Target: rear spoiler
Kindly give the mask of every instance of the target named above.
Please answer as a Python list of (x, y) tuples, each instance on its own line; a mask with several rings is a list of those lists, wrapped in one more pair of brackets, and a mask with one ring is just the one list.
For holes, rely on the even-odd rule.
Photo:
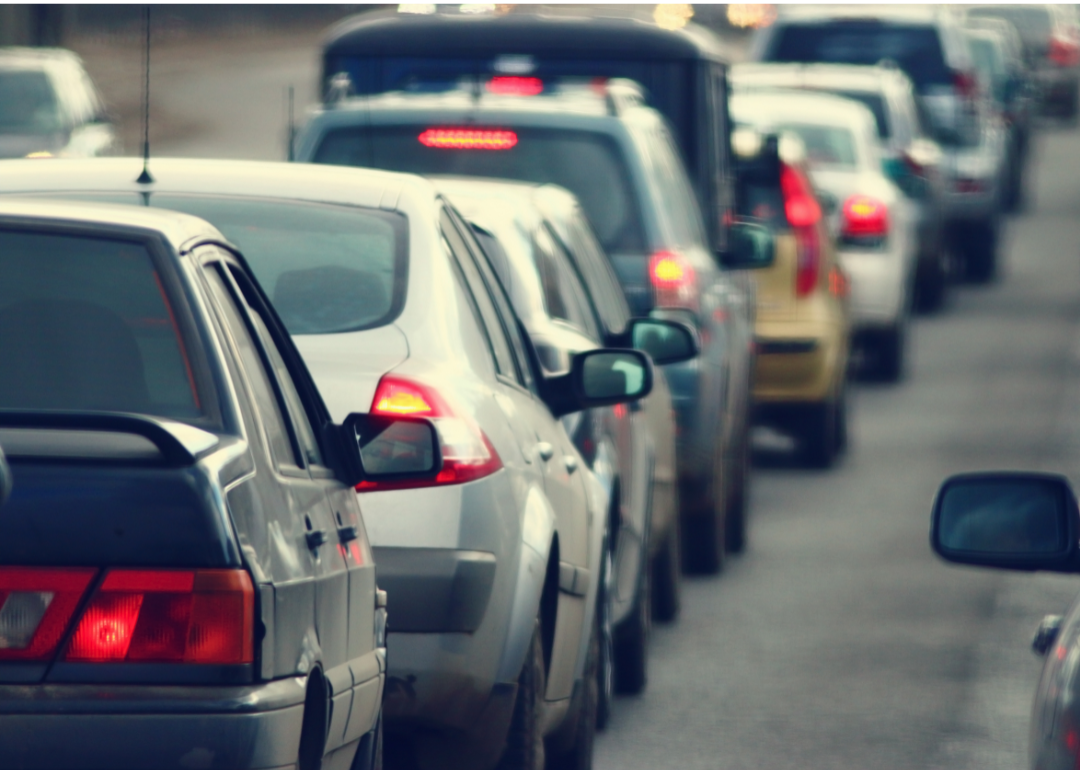
[[(176, 467), (193, 465), (197, 456), (219, 443), (218, 436), (187, 424), (163, 418), (131, 413), (0, 410), (0, 444), (10, 460), (34, 459), (41, 460), (150, 460)], [(142, 442), (111, 442), (106, 435), (99, 444), (77, 441), (64, 445), (64, 437), (54, 435), (63, 432), (70, 439), (82, 434), (115, 434), (142, 437), (156, 448), (156, 454)]]

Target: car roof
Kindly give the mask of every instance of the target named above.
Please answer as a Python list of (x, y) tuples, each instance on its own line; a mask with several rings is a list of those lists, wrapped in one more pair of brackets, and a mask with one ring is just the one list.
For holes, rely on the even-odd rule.
[(751, 108), (755, 107), (767, 109), (801, 110), (805, 112), (806, 122), (813, 123), (835, 124), (842, 121), (861, 120), (868, 120), (873, 124), (873, 115), (867, 107), (860, 102), (827, 93), (776, 89), (776, 91), (759, 91), (732, 94), (732, 110), (740, 106)]
[(517, 13), (501, 15), (485, 14), (404, 14), (387, 11), (369, 13), (346, 19), (330, 29), (323, 41), (323, 53), (328, 58), (340, 56), (383, 57), (441, 57), (466, 55), (470, 58), (494, 56), (505, 53), (556, 58), (589, 56), (594, 59), (626, 59), (630, 51), (634, 60), (687, 60), (708, 59), (726, 62), (726, 56), (718, 39), (705, 28), (691, 23), (678, 30), (665, 30), (650, 22), (628, 17), (594, 17)]
[(30, 223), (47, 226), (53, 224), (64, 226), (77, 225), (104, 226), (110, 229), (123, 229), (155, 232), (165, 237), (178, 251), (194, 239), (227, 242), (224, 236), (210, 224), (194, 216), (161, 209), (93, 202), (74, 202), (10, 197), (2, 196), (0, 200), (0, 225), (24, 225)]
[(782, 85), (797, 85), (803, 82), (848, 90), (869, 91), (880, 91), (888, 86), (889, 81), (908, 80), (903, 71), (889, 66), (828, 63), (758, 63), (735, 64), (729, 72), (733, 85), (737, 88), (744, 83), (768, 85), (774, 81)]
[(149, 161), (149, 170), (154, 181), (149, 184), (136, 183), (143, 161), (136, 158), (10, 160), (0, 163), (0, 193), (42, 191), (77, 192), (113, 191), (190, 193), (286, 199), (349, 205), (372, 208), (395, 209), (403, 195), (434, 200), (435, 192), (430, 182), (416, 175), (339, 166), (263, 161), (240, 161), (157, 158)]
[(934, 5), (789, 5), (782, 4), (778, 6), (778, 22), (782, 24), (788, 22), (802, 22), (825, 23), (840, 21), (868, 21), (877, 20), (888, 23), (934, 23), (940, 20), (951, 19), (955, 13), (948, 6)]
[(579, 206), (577, 199), (571, 192), (560, 186), (522, 181), (463, 176), (431, 176), (431, 178), (437, 189), (451, 197), (461, 195), (477, 198), (512, 200), (515, 204), (534, 209), (540, 214), (549, 218), (570, 216)]
[(58, 66), (73, 65), (81, 65), (81, 59), (72, 51), (60, 48), (36, 48), (13, 46), (9, 47), (0, 47), (0, 69), (44, 69)]

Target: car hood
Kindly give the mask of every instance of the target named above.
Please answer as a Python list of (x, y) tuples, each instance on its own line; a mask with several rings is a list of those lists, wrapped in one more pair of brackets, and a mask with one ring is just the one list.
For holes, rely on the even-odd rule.
[(341, 423), (348, 414), (355, 412), (368, 413), (380, 378), (409, 358), (409, 348), (407, 338), (396, 325), (391, 324), (373, 329), (355, 332), (315, 335), (294, 335), (293, 339), (311, 374), (335, 423)]
[(64, 146), (63, 136), (59, 134), (0, 134), (0, 158), (23, 158), (32, 153), (39, 152), (56, 152)]

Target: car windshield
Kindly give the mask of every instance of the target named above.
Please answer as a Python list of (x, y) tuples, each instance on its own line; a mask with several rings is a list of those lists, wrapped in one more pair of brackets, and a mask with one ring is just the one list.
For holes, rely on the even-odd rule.
[[(338, 129), (327, 134), (314, 154), (314, 162), (369, 167), (428, 175), (480, 176), (559, 185), (573, 192), (581, 203), (599, 239), (609, 254), (644, 252), (646, 248), (639, 203), (631, 186), (623, 155), (613, 140), (603, 135), (582, 131), (518, 128), (511, 131), (470, 126), (493, 140), (480, 149), (462, 148), (452, 133), (434, 134), (444, 128), (417, 124), (412, 126)], [(449, 132), (461, 130), (450, 127)]]
[(191, 345), (177, 325), (178, 312), (145, 246), (140, 243), (36, 232), (2, 231), (0, 239), (0, 409), (16, 409), (132, 412), (186, 420), (198, 418), (203, 412), (189, 356)]
[(874, 65), (884, 60), (894, 60), (921, 90), (929, 86), (952, 84), (952, 73), (946, 63), (937, 31), (931, 26), (895, 24), (884, 24), (876, 22), (846, 22), (828, 25), (808, 24), (786, 24), (779, 32), (769, 60), (779, 62), (812, 62)]
[(36, 135), (55, 133), (61, 128), (59, 108), (55, 92), (47, 74), (39, 70), (10, 70), (0, 69), (0, 134), (13, 134)]

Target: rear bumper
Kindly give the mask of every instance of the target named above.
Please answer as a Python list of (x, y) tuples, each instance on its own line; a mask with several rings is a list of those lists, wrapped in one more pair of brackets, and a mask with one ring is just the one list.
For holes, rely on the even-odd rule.
[(768, 324), (759, 323), (756, 339), (757, 353), (753, 395), (755, 404), (799, 402), (819, 402), (828, 398), (835, 390), (835, 384), (846, 366), (846, 335), (839, 327), (828, 324), (788, 323), (773, 322)]
[(374, 547), (373, 554), (375, 559), (379, 586), (387, 591), (391, 603), (388, 615), (388, 630), (395, 632), (473, 632), (478, 628), (484, 616), (494, 583), (496, 567), (496, 557), (488, 552), (469, 550), (430, 548)]
[(305, 687), (303, 679), (293, 678), (256, 686), (232, 687), (57, 685), (0, 685), (0, 766), (34, 770), (78, 767), (82, 770), (145, 770), (150, 768), (263, 769), (293, 766), (296, 761), (302, 724)]
[(838, 256), (850, 283), (850, 317), (853, 330), (869, 327), (879, 327), (893, 324), (902, 317), (907, 290), (905, 268), (902, 255), (888, 251), (870, 252), (840, 251)]

